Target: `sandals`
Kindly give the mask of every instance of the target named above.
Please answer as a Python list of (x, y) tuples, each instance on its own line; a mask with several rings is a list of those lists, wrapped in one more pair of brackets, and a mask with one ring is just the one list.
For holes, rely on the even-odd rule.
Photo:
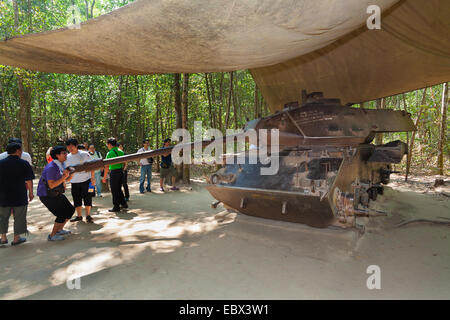
[(86, 217), (86, 221), (89, 223), (93, 223), (94, 222), (92, 217), (89, 215), (87, 216)]
[(66, 239), (61, 235), (55, 234), (52, 238), (51, 235), (48, 235), (48, 241), (61, 241)]
[(15, 242), (11, 242), (11, 244), (12, 246), (21, 244), (22, 243), (26, 242), (26, 238), (19, 238), (19, 241)]
[(1, 240), (0, 243), (0, 245), (3, 245), (8, 244), (8, 240), (5, 241)]

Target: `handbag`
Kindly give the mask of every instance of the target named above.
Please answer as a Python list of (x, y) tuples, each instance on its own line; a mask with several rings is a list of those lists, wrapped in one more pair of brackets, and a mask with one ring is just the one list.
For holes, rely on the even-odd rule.
[(47, 188), (47, 196), (50, 197), (57, 197), (62, 194), (65, 193), (64, 183), (62, 183), (54, 188), (52, 190), (49, 186), (47, 181), (45, 179), (45, 184)]

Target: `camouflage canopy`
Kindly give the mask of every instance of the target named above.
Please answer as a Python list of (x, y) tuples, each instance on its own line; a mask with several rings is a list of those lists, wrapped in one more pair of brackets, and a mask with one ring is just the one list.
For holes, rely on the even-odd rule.
[[(68, 28), (16, 37), (0, 42), (0, 64), (46, 72), (80, 74), (131, 75), (157, 73), (189, 73), (227, 71), (249, 69), (272, 110), (281, 109), (286, 102), (300, 100), (301, 88), (310, 91), (323, 91), (326, 96), (341, 98), (344, 102), (360, 102), (404, 92), (450, 80), (450, 0), (235, 0), (137, 0), (129, 5), (81, 24), (79, 28)], [(369, 30), (365, 24), (370, 14), (366, 12), (369, 5), (378, 5), (381, 9), (381, 30)]]

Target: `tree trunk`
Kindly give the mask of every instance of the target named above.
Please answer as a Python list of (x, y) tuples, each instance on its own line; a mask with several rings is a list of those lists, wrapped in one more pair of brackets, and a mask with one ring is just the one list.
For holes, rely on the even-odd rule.
[(448, 82), (443, 84), (442, 101), (441, 107), (440, 135), (438, 147), (438, 166), (440, 175), (444, 175), (444, 151), (445, 153), (444, 147), (446, 144), (446, 139), (447, 119), (448, 97)]
[(426, 92), (427, 88), (424, 88), (421, 105), (417, 119), (415, 125), (417, 130), (413, 132), (407, 156), (407, 162), (405, 180), (406, 182), (410, 171), (410, 169), (412, 156), (414, 145), (416, 133), (419, 128), (418, 127), (419, 122), (422, 114), (423, 112), (424, 106), (426, 99)]
[(42, 122), (43, 136), (43, 140), (44, 146), (48, 146), (50, 143), (48, 136), (47, 127), (47, 108), (45, 96), (45, 91), (42, 100)]
[(122, 92), (123, 76), (119, 76), (119, 89), (117, 99), (117, 106), (114, 124), (113, 127), (113, 135), (117, 140), (119, 136), (119, 129), (121, 121), (122, 113)]
[(27, 6), (28, 24), (28, 32), (30, 33), (34, 32), (33, 31), (32, 25), (33, 27), (32, 18), (32, 7), (31, 0), (27, 0)]
[[(218, 104), (217, 102), (217, 98), (215, 92), (215, 88), (213, 79), (213, 75), (211, 72), (208, 76), (210, 85), (209, 84), (210, 89), (211, 99), (213, 103), (213, 110), (216, 110)], [(216, 113), (218, 112), (213, 112), (213, 123), (212, 127), (215, 128), (217, 128), (218, 118), (217, 120)]]
[(14, 18), (14, 20), (15, 32), (18, 33), (19, 19), (18, 2), (17, 0), (13, 0)]
[(9, 136), (12, 137), (14, 136), (14, 130), (16, 126), (12, 120), (10, 115), (9, 114), (7, 106), (6, 97), (6, 91), (4, 88), (3, 83), (1, 77), (0, 78), (0, 92), (2, 96), (2, 105), (5, 118), (9, 126)]
[[(19, 73), (17, 76), (18, 83), (19, 103), (20, 104), (19, 115), (20, 128), (23, 150), (32, 153), (31, 144), (31, 115), (30, 117), (31, 107), (30, 103), (31, 101), (31, 88), (24, 85), (22, 77)], [(19, 32), (19, 11), (18, 4), (17, 0), (13, 0), (14, 14), (14, 24), (15, 30), (18, 35)], [(28, 1), (28, 16), (30, 20), (31, 8), (31, 4), (29, 0)], [(29, 24), (29, 31), (32, 32), (32, 26), (33, 25)]]
[(223, 133), (222, 111), (223, 113), (223, 87), (224, 73), (222, 72), (220, 77), (219, 90), (219, 100), (220, 98), (219, 109), (218, 117), (219, 123), (219, 128)]
[[(182, 104), (182, 125), (183, 129), (188, 129), (188, 96), (189, 78), (189, 74), (184, 73), (186, 74), (183, 74), (183, 83)], [(187, 184), (191, 183), (190, 182), (190, 168), (189, 164), (183, 164), (183, 182)]]
[[(156, 116), (155, 120), (156, 134), (155, 142), (156, 146), (155, 149), (157, 149), (161, 147), (160, 140), (159, 142), (160, 120), (159, 122), (160, 114), (160, 99), (159, 90), (156, 94)], [(158, 156), (156, 160), (157, 164), (157, 170), (156, 170), (159, 174), (160, 170), (160, 157)]]
[(95, 4), (95, 0), (93, 0), (93, 1), (89, 7), (89, 1), (87, 0), (85, 0), (85, 6), (86, 20), (90, 20), (88, 19), (93, 18), (93, 9)]
[(213, 118), (212, 105), (212, 101), (209, 85), (208, 77), (208, 73), (205, 73), (205, 77), (207, 93), (208, 102), (209, 112), (210, 123), (210, 127), (213, 128)]
[(95, 3), (95, 0), (93, 0), (92, 4), (91, 5), (91, 10), (90, 8), (91, 13), (89, 14), (91, 14), (91, 18), (93, 18), (93, 11)]
[(136, 136), (137, 144), (139, 147), (141, 145), (144, 138), (143, 135), (144, 130), (143, 129), (143, 121), (144, 115), (142, 111), (141, 112), (140, 97), (139, 85), (138, 76), (135, 76), (135, 90), (136, 100), (137, 120), (136, 118), (137, 126), (137, 132)]
[[(121, 118), (121, 122), (119, 123), (120, 133), (120, 142), (122, 143), (126, 140), (125, 136), (127, 125), (128, 125), (129, 113), (125, 111), (126, 112), (123, 112), (122, 107), (121, 110), (121, 114), (123, 114), (123, 116)], [(125, 79), (125, 90), (124, 94), (125, 100), (125, 110), (127, 106), (128, 91), (129, 83), (129, 76), (127, 75)]]
[(29, 116), (30, 112), (31, 89), (24, 86), (22, 77), (18, 74), (18, 87), (20, 108), (19, 113), (20, 129), (22, 142), (23, 150), (31, 154), (32, 152), (31, 147), (30, 130), (29, 126), (30, 122)]
[[(183, 117), (182, 113), (181, 98), (181, 93), (180, 84), (181, 76), (179, 73), (175, 73), (177, 74), (174, 74), (174, 101), (176, 117), (176, 129), (184, 128), (183, 127), (183, 123), (182, 119)], [(177, 180), (181, 180), (183, 176), (183, 165), (181, 164), (175, 166), (177, 171)]]
[(238, 129), (238, 112), (239, 108), (237, 100), (237, 92), (235, 84), (236, 80), (236, 77), (235, 77), (233, 82), (232, 83), (233, 88), (232, 93), (233, 103), (234, 111), (235, 129)]
[(179, 73), (175, 73), (177, 74), (174, 74), (174, 91), (175, 101), (176, 123), (176, 129), (181, 128), (183, 127), (182, 122), (182, 114), (181, 99), (180, 82), (181, 76)]
[(92, 77), (89, 77), (89, 96), (88, 100), (90, 113), (90, 117), (89, 121), (90, 123), (89, 134), (91, 142), (89, 143), (93, 143), (95, 140), (95, 126), (99, 124), (95, 122), (95, 114), (94, 95), (94, 86)]
[(85, 8), (86, 20), (89, 20), (89, 5), (88, 0), (85, 0)]
[(229, 89), (227, 107), (226, 114), (225, 129), (228, 129), (229, 127), (230, 110), (231, 104), (232, 95), (233, 81), (233, 73), (235, 72), (230, 72), (230, 78)]
[(255, 119), (257, 119), (261, 117), (260, 110), (259, 96), (258, 92), (258, 88), (255, 82), (254, 97), (254, 115)]

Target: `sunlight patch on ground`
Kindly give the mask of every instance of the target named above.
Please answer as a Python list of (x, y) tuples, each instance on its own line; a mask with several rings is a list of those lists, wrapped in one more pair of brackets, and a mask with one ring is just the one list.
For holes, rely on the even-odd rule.
[(91, 249), (85, 252), (83, 257), (78, 253), (67, 259), (64, 261), (74, 261), (66, 266), (56, 269), (50, 278), (50, 282), (54, 286), (65, 284), (67, 280), (71, 280), (84, 277), (99, 272), (103, 270), (134, 261), (135, 257), (142, 253), (145, 249), (150, 249), (155, 253), (169, 253), (182, 246), (183, 242), (179, 240), (161, 240), (157, 241), (149, 242), (138, 244), (122, 245), (118, 247), (114, 248)]
[(29, 281), (12, 279), (7, 279), (9, 280), (2, 281), (0, 285), (0, 290), (2, 291), (7, 288), (9, 292), (1, 297), (4, 300), (11, 300), (23, 298), (36, 293), (48, 287), (44, 285), (35, 285)]

